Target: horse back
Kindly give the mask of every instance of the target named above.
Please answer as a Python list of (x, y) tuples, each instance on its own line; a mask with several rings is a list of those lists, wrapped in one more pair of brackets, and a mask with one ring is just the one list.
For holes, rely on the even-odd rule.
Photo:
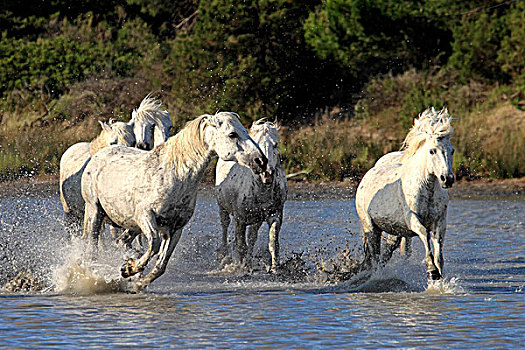
[(60, 196), (63, 208), (66, 213), (74, 215), (80, 218), (82, 217), (84, 209), (84, 201), (81, 194), (81, 183), (80, 183), (83, 172), (90, 159), (89, 142), (82, 142), (73, 145), (67, 149), (61, 157), (59, 173), (60, 173), (59, 188)]
[(401, 165), (398, 163), (384, 163), (370, 169), (365, 175), (359, 185), (356, 194), (356, 208), (361, 221), (367, 222), (374, 225), (383, 231), (387, 232), (410, 235), (406, 221), (406, 214), (408, 210), (408, 205), (405, 201), (402, 192), (399, 172)]

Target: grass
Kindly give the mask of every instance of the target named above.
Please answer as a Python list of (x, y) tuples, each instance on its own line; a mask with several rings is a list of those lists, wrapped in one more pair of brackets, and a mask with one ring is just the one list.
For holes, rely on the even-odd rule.
[[(324, 181), (358, 180), (383, 154), (399, 149), (408, 129), (417, 115), (429, 106), (447, 106), (454, 118), (453, 125), (455, 130), (452, 141), (456, 149), (454, 167), (458, 177), (474, 178), (483, 177), (504, 178), (525, 176), (525, 113), (522, 109), (525, 92), (519, 87), (490, 85), (473, 81), (466, 85), (457, 83), (453, 74), (443, 70), (424, 72), (410, 70), (399, 76), (387, 75), (376, 78), (369, 83), (352, 113), (344, 113), (337, 106), (318, 114), (314, 123), (296, 128), (282, 126), (280, 148), (286, 173), (303, 172), (309, 180)], [(58, 101), (49, 103), (55, 108), (47, 115), (43, 106), (27, 106), (0, 114), (0, 180), (8, 180), (30, 175), (57, 173), (61, 155), (71, 145), (80, 141), (90, 141), (99, 131), (98, 120), (118, 119), (128, 121), (131, 111), (152, 88), (147, 82), (121, 78), (116, 80), (102, 79), (90, 79), (72, 86), (68, 94), (62, 96)], [(181, 126), (188, 116), (172, 113), (174, 125)], [(177, 111), (169, 97), (164, 95), (163, 99), (169, 111)]]

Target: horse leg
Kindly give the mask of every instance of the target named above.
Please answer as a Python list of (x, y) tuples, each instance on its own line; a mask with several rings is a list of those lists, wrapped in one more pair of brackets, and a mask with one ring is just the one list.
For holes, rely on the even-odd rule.
[(270, 272), (274, 273), (276, 272), (280, 262), (279, 251), (279, 235), (281, 227), (282, 219), (282, 214), (278, 217), (272, 217), (268, 220), (269, 230), (269, 249), (272, 259), (271, 267)]
[(228, 250), (227, 244), (228, 234), (228, 228), (231, 220), (229, 214), (224, 208), (220, 207), (219, 206), (219, 211), (220, 219), (222, 230), (222, 241), (221, 245), (217, 251), (217, 259), (221, 259), (227, 256)]
[(95, 204), (90, 204), (86, 203), (85, 205), (84, 226), (84, 230), (83, 234), (82, 239), (89, 239), (93, 247), (97, 246), (99, 235), (103, 220), (103, 215), (102, 210), (99, 205)]
[(109, 224), (109, 229), (111, 236), (114, 240), (118, 239), (120, 235), (120, 228), (111, 224)]
[(402, 240), (402, 237), (400, 236), (388, 234), (386, 241), (385, 248), (381, 256), (381, 263), (382, 265), (386, 265), (391, 258), (394, 251), (399, 247)]
[(236, 248), (239, 260), (241, 264), (245, 262), (246, 253), (247, 249), (246, 242), (246, 224), (238, 219), (234, 219), (235, 222)]
[(443, 276), (443, 269), (444, 263), (442, 251), (446, 230), (446, 224), (445, 220), (440, 220), (436, 224), (433, 229), (433, 234), (432, 241), (434, 249), (434, 262), (438, 269), (440, 276)]
[(115, 241), (117, 245), (122, 246), (129, 250), (133, 249), (132, 247), (132, 243), (135, 238), (139, 235), (139, 232), (133, 231), (126, 229), (117, 237)]
[(404, 237), (401, 239), (400, 248), (400, 254), (408, 258), (411, 256), (412, 251), (411, 246), (412, 238)]
[(262, 224), (262, 222), (261, 222), (250, 225), (248, 230), (247, 245), (247, 260), (251, 266), (251, 264), (253, 259), (253, 253), (255, 244), (257, 240), (258, 234), (259, 229)]
[(142, 231), (146, 236), (148, 240), (148, 247), (146, 252), (138, 259), (128, 258), (125, 264), (121, 268), (121, 274), (124, 278), (129, 277), (137, 273), (142, 272), (152, 256), (156, 254), (159, 250), (160, 244), (161, 242), (155, 217), (153, 212), (149, 211), (140, 217), (137, 223)]
[(438, 269), (434, 263), (434, 259), (430, 247), (430, 234), (427, 230), (421, 223), (418, 217), (412, 211), (408, 215), (408, 219), (409, 225), (411, 230), (417, 234), (423, 243), (425, 250), (425, 261), (427, 265), (427, 278), (430, 280), (439, 280), (441, 277), (440, 273)]
[(382, 231), (373, 224), (373, 223), (362, 220), (363, 230), (363, 244), (365, 256), (363, 264), (365, 268), (373, 269), (377, 268), (380, 258), (381, 232)]
[(172, 229), (169, 234), (163, 237), (160, 245), (159, 254), (157, 258), (156, 263), (152, 270), (145, 276), (141, 278), (136, 282), (135, 286), (135, 290), (139, 291), (145, 288), (152, 282), (159, 277), (164, 273), (168, 262), (177, 244), (180, 239), (182, 232), (182, 228), (178, 229)]

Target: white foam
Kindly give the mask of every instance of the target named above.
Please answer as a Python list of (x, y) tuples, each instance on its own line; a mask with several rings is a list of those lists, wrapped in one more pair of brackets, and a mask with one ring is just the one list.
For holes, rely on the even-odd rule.
[(430, 295), (442, 295), (440, 294), (451, 295), (466, 294), (466, 292), (460, 284), (460, 279), (453, 277), (449, 279), (442, 279), (434, 281), (428, 281), (428, 285), (424, 293)]
[(52, 268), (52, 282), (54, 286), (54, 291), (60, 293), (69, 293), (86, 295), (91, 294), (123, 292), (131, 290), (130, 282), (120, 277), (120, 266), (124, 260), (125, 252), (119, 250), (115, 247), (105, 247), (95, 252), (91, 251), (90, 247), (83, 241), (78, 239), (74, 239), (65, 247), (63, 261), (60, 265)]

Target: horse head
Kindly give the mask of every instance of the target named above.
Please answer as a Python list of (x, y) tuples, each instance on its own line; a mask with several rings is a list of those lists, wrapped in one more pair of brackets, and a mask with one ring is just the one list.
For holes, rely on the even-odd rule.
[(441, 137), (433, 136), (427, 141), (426, 150), (428, 152), (427, 159), (427, 165), (430, 173), (436, 176), (442, 188), (450, 188), (454, 182), (454, 174), (452, 169), (454, 149), (450, 141), (450, 137)]
[(453, 131), (451, 124), (451, 118), (446, 108), (438, 112), (432, 107), (420, 114), (418, 119), (415, 119), (414, 124), (407, 136), (404, 143), (404, 152), (403, 157), (409, 157), (417, 153), (426, 159), (426, 169), (427, 173), (435, 176), (443, 189), (451, 187), (454, 181), (454, 174), (452, 169), (454, 149), (450, 141), (450, 137)]
[(132, 112), (132, 118), (129, 124), (132, 125), (136, 140), (136, 147), (145, 150), (150, 150), (166, 141), (170, 135), (170, 129), (172, 125), (170, 116), (168, 112), (161, 109), (161, 102), (147, 95), (143, 100), (137, 109)]
[(107, 124), (99, 120), (102, 129), (101, 133), (94, 139), (90, 143), (90, 154), (93, 155), (100, 150), (105, 147), (118, 144), (128, 146), (134, 146), (135, 142), (135, 138), (131, 128), (132, 127), (122, 122), (116, 122), (112, 124)]
[(272, 184), (276, 170), (280, 163), (280, 159), (278, 151), (278, 146), (279, 136), (278, 132), (279, 128), (278, 124), (266, 121), (262, 118), (261, 120), (255, 121), (250, 129), (249, 134), (258, 145), (265, 156), (267, 157), (268, 161), (266, 169), (259, 175), (263, 184)]
[(221, 112), (214, 115), (206, 115), (201, 125), (201, 134), (203, 135), (204, 141), (213, 152), (221, 159), (225, 161), (234, 161), (240, 164), (248, 167), (256, 174), (260, 174), (265, 171), (268, 160), (259, 147), (250, 136), (241, 123), (237, 114), (230, 112)]
[(123, 122), (113, 122), (110, 126), (114, 135), (115, 135), (117, 140), (116, 144), (123, 145), (130, 147), (134, 147), (136, 143), (135, 136), (133, 132), (133, 127)]

